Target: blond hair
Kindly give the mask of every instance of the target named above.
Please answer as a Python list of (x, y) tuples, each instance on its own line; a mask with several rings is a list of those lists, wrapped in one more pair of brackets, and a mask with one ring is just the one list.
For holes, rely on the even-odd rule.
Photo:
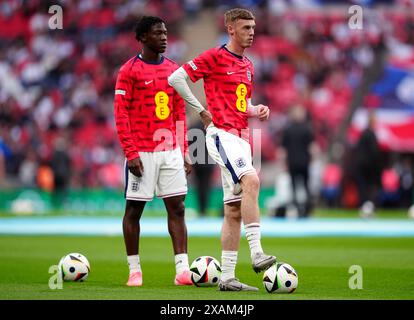
[(226, 27), (230, 24), (235, 22), (240, 19), (249, 20), (255, 20), (255, 18), (253, 14), (248, 10), (239, 8), (235, 8), (235, 9), (228, 10), (224, 15), (224, 22)]

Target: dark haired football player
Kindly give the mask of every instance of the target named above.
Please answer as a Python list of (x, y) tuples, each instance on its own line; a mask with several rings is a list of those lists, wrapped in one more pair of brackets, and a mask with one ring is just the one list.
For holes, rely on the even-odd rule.
[[(260, 183), (258, 175), (252, 164), (251, 148), (248, 136), (248, 117), (253, 116), (257, 117), (261, 120), (266, 120), (269, 115), (269, 107), (262, 105), (252, 105), (251, 100), (252, 83), (254, 75), (253, 64), (244, 54), (245, 49), (252, 45), (254, 35), (255, 19), (250, 11), (243, 9), (233, 9), (225, 12), (225, 23), (230, 39), (229, 43), (220, 47), (209, 49), (184, 65), (172, 74), (169, 78), (169, 82), (188, 103), (192, 107), (199, 112), (206, 129), (206, 142), (209, 154), (221, 168), (224, 199), (224, 219), (221, 236), (222, 250), (222, 275), (218, 287), (223, 291), (255, 291), (259, 289), (240, 282), (235, 276), (235, 268), (237, 260), (240, 238), (241, 222), (243, 222), (247, 239), (249, 244), (253, 269), (257, 272), (264, 271), (277, 261), (274, 256), (264, 254), (261, 244), (260, 217), (258, 202)], [(204, 108), (191, 92), (186, 81), (189, 77), (194, 82), (203, 78), (208, 111)]]
[(186, 134), (185, 102), (168, 83), (167, 77), (178, 68), (177, 64), (163, 55), (167, 47), (167, 31), (164, 21), (158, 17), (144, 16), (138, 22), (135, 29), (136, 39), (142, 43), (142, 51), (123, 65), (119, 70), (115, 90), (114, 113), (119, 140), (126, 158), (125, 171), (125, 190), (126, 206), (123, 221), (123, 231), (130, 273), (127, 286), (142, 286), (142, 273), (139, 255), (140, 219), (146, 203), (152, 200), (154, 195), (163, 199), (168, 215), (168, 229), (172, 240), (175, 257), (176, 270), (175, 285), (191, 285), (187, 251), (187, 232), (184, 216), (185, 211), (184, 200), (187, 190), (186, 174), (191, 172)]

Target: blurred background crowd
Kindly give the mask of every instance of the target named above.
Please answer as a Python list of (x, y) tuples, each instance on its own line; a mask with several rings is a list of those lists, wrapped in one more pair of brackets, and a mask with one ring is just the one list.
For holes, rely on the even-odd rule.
[[(354, 207), (372, 205), (409, 207), (413, 197), (414, 114), (414, 1), (266, 0), (225, 1), (201, 0), (167, 1), (121, 0), (43, 1), (5, 0), (0, 3), (0, 188), (40, 188), (47, 191), (58, 189), (101, 188), (122, 189), (124, 158), (118, 142), (113, 119), (113, 101), (114, 85), (119, 67), (140, 50), (133, 33), (134, 22), (143, 14), (160, 16), (166, 21), (168, 32), (168, 57), (182, 64), (209, 47), (224, 44), (227, 40), (223, 24), (223, 12), (230, 7), (246, 7), (254, 12), (257, 24), (254, 46), (246, 52), (255, 65), (253, 102), (267, 104), (271, 110), (270, 121), (262, 123), (252, 122), (252, 126), (261, 129), (261, 175), (263, 187), (275, 188), (277, 195), (268, 199), (267, 206), (270, 210), (288, 209), (293, 193), (285, 192), (302, 180), (297, 199), (305, 198), (304, 216), (314, 204)], [(220, 185), (220, 174), (214, 166), (199, 166), (189, 182), (206, 198), (209, 188)], [(358, 3), (363, 9), (363, 29), (350, 29), (348, 7)], [(49, 25), (49, 7), (56, 4), (63, 8), (63, 29), (50, 30)], [(196, 115), (189, 113), (189, 127), (199, 127)]]

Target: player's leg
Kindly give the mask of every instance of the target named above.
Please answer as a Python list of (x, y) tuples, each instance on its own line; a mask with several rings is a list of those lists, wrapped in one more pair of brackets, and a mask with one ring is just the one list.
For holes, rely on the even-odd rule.
[(139, 252), (140, 221), (141, 216), (146, 203), (147, 202), (141, 201), (137, 201), (127, 200), (126, 205), (125, 212), (123, 220), (123, 233), (125, 245), (126, 246), (127, 258), (130, 274), (127, 286), (138, 286), (142, 285), (142, 272), (140, 263)]
[(218, 288), (222, 291), (256, 291), (259, 289), (240, 282), (235, 276), (235, 270), (237, 262), (239, 245), (240, 243), (241, 219), (240, 206), (240, 201), (237, 201), (224, 204), (224, 217), (221, 234), (222, 255), (221, 259), (222, 263), (222, 273)]
[(169, 197), (163, 199), (168, 213), (168, 230), (172, 241), (175, 259), (176, 272), (175, 285), (192, 285), (191, 276), (190, 277), (187, 247), (187, 228), (185, 222), (185, 210), (184, 201), (185, 195), (181, 195), (179, 196)]
[(140, 155), (144, 170), (142, 177), (137, 177), (132, 174), (125, 164), (125, 190), (126, 206), (123, 221), (123, 232), (127, 255), (127, 259), (130, 271), (129, 278), (127, 285), (130, 286), (142, 286), (142, 273), (139, 254), (139, 252), (140, 219), (147, 201), (151, 201), (155, 191), (155, 181), (154, 176), (157, 169), (157, 165), (153, 153), (142, 152)]
[(240, 183), (243, 191), (242, 195), (241, 206), (241, 214), (243, 219), (243, 223), (246, 225), (254, 223), (258, 223), (260, 219), (260, 213), (258, 203), (258, 198), (260, 187), (260, 182), (259, 178), (256, 173), (250, 173), (241, 177)]
[(252, 164), (251, 148), (249, 143), (237, 137), (232, 139), (230, 144), (224, 139), (223, 145), (228, 151), (229, 162), (232, 166), (227, 165), (234, 171), (233, 175), (237, 176), (242, 190), (241, 197), (241, 206), (240, 208), (242, 221), (244, 225), (246, 237), (249, 245), (253, 268), (255, 272), (259, 272), (268, 268), (277, 261), (275, 256), (264, 254), (261, 244), (260, 215), (258, 200), (260, 188), (260, 181), (256, 171)]
[(187, 247), (187, 230), (185, 222), (185, 212), (184, 199), (187, 192), (187, 184), (184, 166), (184, 162), (179, 148), (171, 151), (161, 152), (159, 155), (160, 159), (160, 167), (156, 189), (156, 193), (158, 197), (163, 198), (168, 214), (168, 229), (172, 240), (174, 252), (174, 256), (176, 267), (176, 276), (173, 282), (177, 285), (192, 285), (188, 262)]
[(263, 251), (261, 243), (260, 216), (260, 212), (258, 202), (258, 198), (260, 186), (259, 178), (256, 173), (249, 173), (241, 177), (241, 181), (240, 183), (243, 190), (241, 204), (241, 214), (245, 230), (246, 237), (248, 241), (251, 255), (253, 269), (257, 272), (263, 271), (276, 262), (276, 257), (270, 255), (266, 255)]
[(224, 204), (224, 216), (221, 234), (222, 256), (222, 275), (221, 279), (225, 281), (231, 278), (235, 278), (235, 270), (240, 240), (241, 222), (240, 205), (240, 201)]
[(240, 208), (242, 221), (245, 227), (246, 237), (248, 241), (250, 249), (253, 269), (257, 272), (263, 271), (276, 262), (276, 257), (264, 254), (261, 244), (260, 217), (258, 198), (260, 187), (260, 180), (252, 164), (252, 160), (250, 144), (242, 139), (229, 133), (219, 132), (216, 137), (216, 147), (225, 165), (225, 172), (230, 172), (227, 176), (231, 177), (233, 186), (240, 182), (242, 192), (236, 196), (233, 188), (233, 197), (241, 197), (241, 204)]
[[(260, 214), (258, 204), (258, 197), (260, 185), (260, 181), (252, 164), (251, 149), (249, 143), (238, 137), (219, 129), (214, 128), (207, 128), (206, 143), (209, 154), (219, 165), (223, 173), (222, 175), (224, 198), (225, 203), (241, 199), (241, 209), (240, 207), (242, 221), (245, 227), (246, 237), (249, 243), (253, 267), (256, 272), (263, 271), (277, 261), (274, 256), (265, 255), (261, 247), (260, 236)], [(235, 186), (240, 182), (242, 193), (235, 192)]]

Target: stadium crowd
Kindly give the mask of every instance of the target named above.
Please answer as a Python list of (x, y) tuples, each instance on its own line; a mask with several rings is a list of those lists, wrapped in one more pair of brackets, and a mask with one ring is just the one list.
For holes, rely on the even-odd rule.
[[(248, 52), (255, 66), (255, 79), (254, 100), (269, 105), (271, 112), (270, 122), (261, 124), (263, 146), (262, 161), (273, 162), (277, 160), (277, 148), (280, 143), (281, 130), (286, 126), (288, 109), (296, 105), (304, 106), (311, 120), (317, 143), (322, 152), (327, 152), (329, 140), (345, 116), (353, 93), (359, 84), (365, 68), (372, 64), (376, 48), (383, 44), (392, 52), (402, 51), (414, 44), (414, 16), (404, 9), (412, 1), (397, 1), (399, 7), (364, 11), (364, 29), (351, 32), (348, 25), (349, 13), (341, 7), (333, 6), (326, 8), (310, 7), (303, 1), (220, 1), (220, 6), (214, 1), (160, 1), (126, 0), (44, 1), (7, 0), (0, 5), (0, 181), (5, 185), (30, 187), (39, 186), (45, 189), (53, 188), (53, 158), (56, 153), (66, 153), (70, 164), (67, 175), (70, 187), (100, 187), (117, 188), (123, 185), (122, 153), (118, 144), (113, 121), (113, 90), (117, 70), (122, 63), (137, 53), (139, 47), (132, 33), (134, 22), (141, 13), (162, 16), (168, 24), (168, 50), (166, 55), (181, 64), (184, 60), (188, 46), (180, 37), (180, 25), (204, 7), (217, 7), (217, 28), (223, 28), (222, 8), (238, 5), (252, 8), (257, 18), (255, 44)], [(57, 3), (63, 7), (63, 30), (48, 29), (48, 8)], [(223, 44), (226, 40), (223, 34), (216, 44)], [(414, 57), (409, 57), (406, 61), (414, 61)]]
[(48, 25), (48, 10), (56, 1), (4, 1), (0, 7), (0, 135), (1, 155), (3, 159), (3, 175), (7, 175), (10, 181), (27, 187), (39, 185), (47, 189), (51, 187), (50, 170), (38, 170), (49, 166), (54, 152), (62, 142), (71, 162), (71, 174), (67, 174), (71, 187), (119, 187), (122, 183), (122, 156), (114, 129), (113, 114), (113, 91), (117, 70), (122, 63), (137, 53), (139, 48), (132, 31), (137, 18), (143, 12), (164, 17), (169, 27), (169, 41), (168, 56), (182, 64), (186, 46), (177, 35), (177, 24), (185, 13), (181, 1), (90, 1), (57, 1), (63, 8), (63, 29), (49, 30)]

